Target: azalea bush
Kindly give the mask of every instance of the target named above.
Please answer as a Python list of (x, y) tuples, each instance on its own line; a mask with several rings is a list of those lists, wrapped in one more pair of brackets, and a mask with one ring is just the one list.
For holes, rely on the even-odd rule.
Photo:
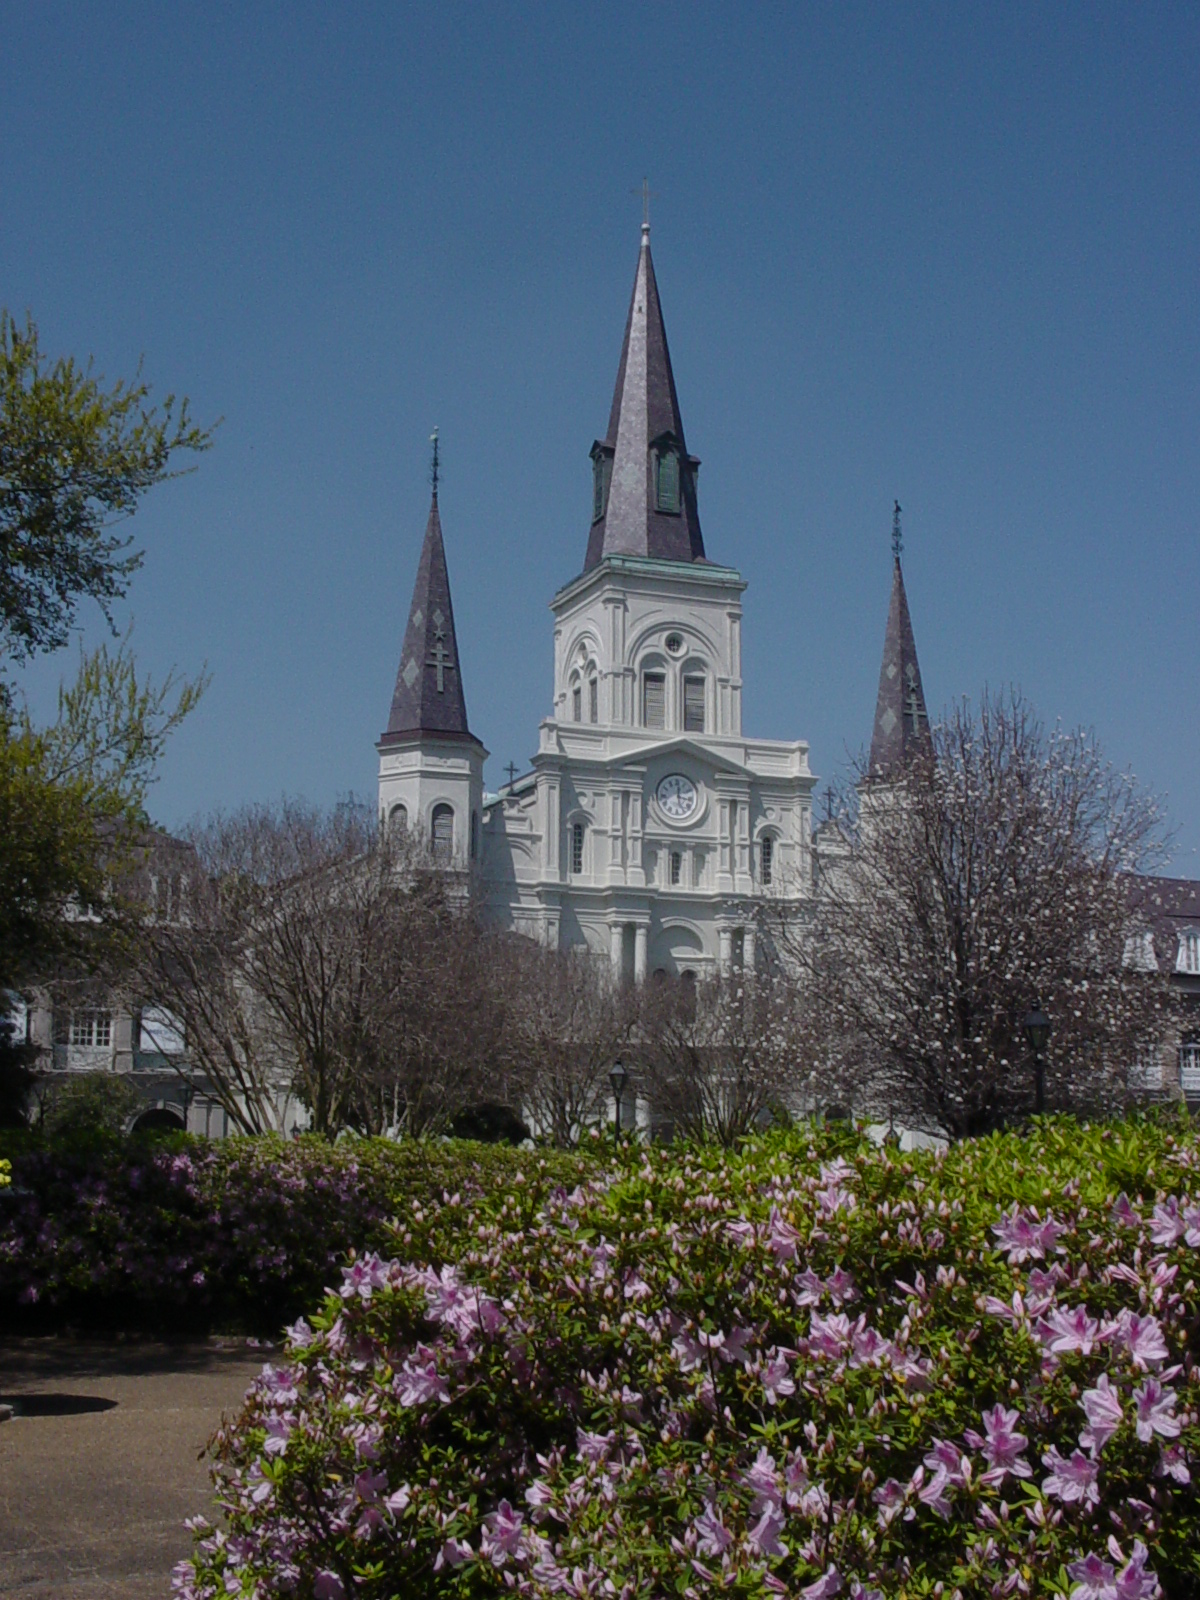
[[(239, 1138), (222, 1141), (90, 1138), (44, 1140), (6, 1135), (13, 1180), (0, 1199), (0, 1318), (8, 1329), (107, 1329), (197, 1332), (209, 1328), (268, 1336), (322, 1298), (349, 1251), (379, 1248), (389, 1239), (387, 1220), (412, 1196), (430, 1199), (454, 1188), (486, 1202), (534, 1160), (530, 1153), (468, 1143), (352, 1141), (332, 1146), (322, 1139)], [(588, 1169), (580, 1159), (549, 1156), (552, 1169), (570, 1181)]]
[(850, 1132), (807, 1130), (764, 1137), (738, 1150), (632, 1148), (576, 1185), (534, 1166), (487, 1205), (465, 1193), (401, 1208), (387, 1253), (358, 1255), (322, 1308), (290, 1328), (284, 1357), (267, 1368), (214, 1446), (221, 1526), (197, 1523), (195, 1555), (176, 1572), (177, 1600), (386, 1597), (713, 1596), (1070, 1596), (1074, 1600), (1147, 1600), (1200, 1593), (1196, 1264), (1200, 1243), (1200, 1145), (1190, 1131), (1137, 1123), (1085, 1129), (1065, 1120), (920, 1156), (876, 1149)]

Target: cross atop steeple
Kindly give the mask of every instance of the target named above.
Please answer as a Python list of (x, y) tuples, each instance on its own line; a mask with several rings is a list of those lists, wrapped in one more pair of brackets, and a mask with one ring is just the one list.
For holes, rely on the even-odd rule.
[(903, 546), (901, 528), (901, 507), (899, 501), (895, 499), (894, 504), (892, 531), (892, 551), (894, 559), (898, 561), (901, 555)]
[(432, 498), (435, 506), (437, 502), (439, 482), (439, 431), (436, 425), (430, 437), (432, 445), (431, 476)]
[(900, 522), (901, 508), (897, 500), (894, 504), (892, 530), (893, 578), (869, 760), (870, 778), (886, 780), (895, 777), (918, 748), (927, 745), (931, 737), (901, 565), (902, 544)]

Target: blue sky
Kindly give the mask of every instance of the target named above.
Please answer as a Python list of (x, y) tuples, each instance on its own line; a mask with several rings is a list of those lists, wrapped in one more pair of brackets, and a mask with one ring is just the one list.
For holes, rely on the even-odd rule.
[[(489, 784), (533, 753), (551, 689), (550, 594), (582, 567), (590, 505), (589, 447), (606, 423), (636, 256), (642, 174), (654, 187), (653, 248), (690, 450), (702, 458), (701, 513), (708, 554), (746, 575), (745, 728), (755, 735), (808, 738), (814, 771), (829, 777), (869, 738), (887, 605), (892, 497), (905, 506), (906, 578), (930, 707), (1016, 681), (1047, 719), (1093, 726), (1110, 757), (1165, 797), (1178, 834), (1175, 869), (1200, 877), (1200, 616), (1200, 11), (1189, 5), (488, 6), (0, 4), (6, 71), (0, 106), (0, 304), (35, 314), (48, 350), (88, 355), (112, 378), (144, 362), (156, 389), (187, 392), (200, 419), (225, 418), (196, 474), (154, 492), (130, 526), (147, 555), (130, 597), (138, 652), (149, 669), (209, 667), (213, 688), (169, 751), (152, 804), (164, 823), (288, 792), (324, 801), (372, 787), (427, 507), (428, 433), (442, 430), (444, 523), (471, 724), (491, 750)], [(68, 662), (53, 658), (27, 676), (37, 705)]]

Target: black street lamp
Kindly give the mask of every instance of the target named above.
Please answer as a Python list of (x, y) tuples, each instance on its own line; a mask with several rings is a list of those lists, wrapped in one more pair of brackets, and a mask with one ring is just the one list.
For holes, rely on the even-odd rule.
[(613, 1090), (615, 1105), (615, 1138), (619, 1139), (621, 1120), (621, 1107), (622, 1095), (628, 1081), (628, 1073), (619, 1057), (608, 1075)]
[(1040, 1115), (1044, 1111), (1045, 1091), (1043, 1054), (1052, 1032), (1050, 1019), (1042, 1009), (1040, 1001), (1036, 1001), (1024, 1019), (1025, 1036), (1034, 1055), (1035, 1071), (1035, 1111)]

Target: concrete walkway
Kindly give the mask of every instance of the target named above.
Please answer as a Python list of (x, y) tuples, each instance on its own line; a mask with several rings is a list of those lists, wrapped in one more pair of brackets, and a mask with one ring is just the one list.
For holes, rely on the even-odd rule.
[(182, 1524), (186, 1516), (213, 1511), (207, 1467), (198, 1457), (224, 1411), (236, 1411), (250, 1381), (272, 1355), (230, 1340), (180, 1345), (87, 1342), (62, 1339), (0, 1341), (0, 1401), (14, 1405), (13, 1419), (0, 1424), (0, 1596), (43, 1600), (168, 1600), (172, 1567), (190, 1552), (191, 1536)]

